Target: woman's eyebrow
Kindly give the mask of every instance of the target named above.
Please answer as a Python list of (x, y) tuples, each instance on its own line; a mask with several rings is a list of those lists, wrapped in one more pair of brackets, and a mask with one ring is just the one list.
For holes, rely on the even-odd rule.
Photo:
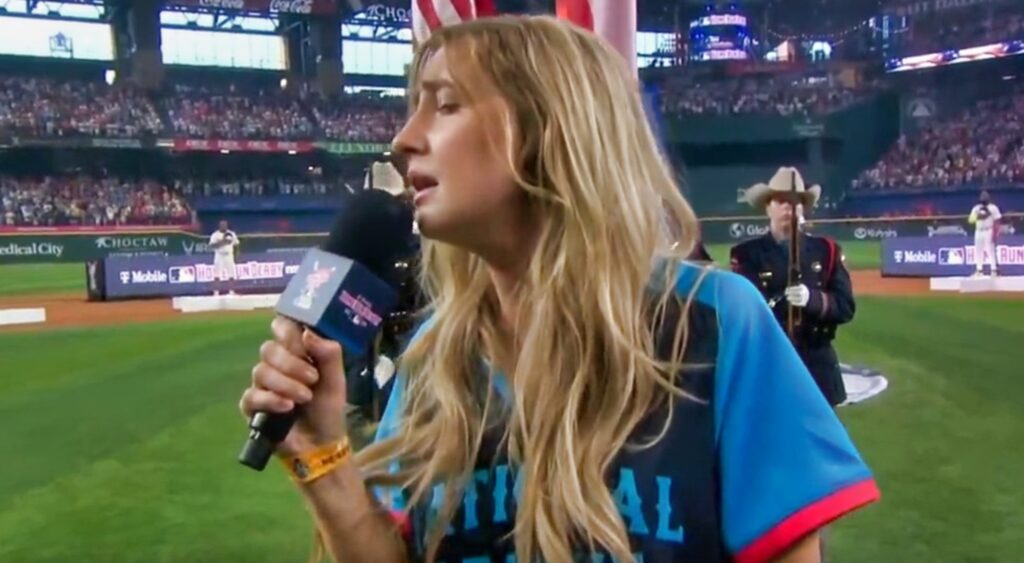
[(423, 80), (420, 85), (420, 89), (431, 92), (435, 92), (443, 88), (454, 88), (454, 84), (452, 81), (445, 79), (432, 79), (430, 80)]

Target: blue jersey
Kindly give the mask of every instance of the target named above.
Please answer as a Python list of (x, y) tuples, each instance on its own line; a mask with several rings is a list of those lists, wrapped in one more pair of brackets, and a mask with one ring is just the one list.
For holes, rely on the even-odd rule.
[[(765, 562), (781, 554), (806, 534), (851, 511), (880, 498), (871, 473), (757, 290), (745, 279), (731, 272), (712, 271), (702, 280), (688, 313), (690, 331), (684, 360), (691, 365), (708, 367), (685, 374), (683, 388), (705, 401), (678, 399), (667, 433), (653, 448), (621, 452), (605, 479), (619, 507), (637, 562)], [(478, 458), (476, 470), (466, 487), (457, 513), (441, 545), (439, 560), (458, 562), (515, 562), (514, 546), (508, 537), (514, 526), (518, 481), (496, 440), (486, 440)], [(442, 503), (443, 493), (439, 485), (428, 500), (415, 507), (403, 507), (401, 493), (386, 495), (390, 503), (405, 515), (413, 558), (422, 557), (428, 524)], [(403, 408), (404, 381), (395, 384), (376, 439), (393, 435)], [(678, 296), (689, 296), (702, 271), (696, 265), (683, 264), (677, 282)], [(656, 411), (636, 429), (636, 436), (648, 436), (660, 429), (665, 419)], [(670, 334), (658, 346), (665, 354), (671, 345)], [(592, 554), (582, 560), (609, 561), (603, 554)], [(509, 399), (507, 388), (496, 378), (499, 393)]]

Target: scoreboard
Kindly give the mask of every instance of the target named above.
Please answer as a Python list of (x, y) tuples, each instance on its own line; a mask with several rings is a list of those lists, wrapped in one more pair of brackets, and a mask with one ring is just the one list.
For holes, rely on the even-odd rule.
[(747, 60), (751, 42), (751, 37), (746, 16), (739, 13), (710, 13), (690, 22), (689, 30), (690, 60), (698, 61)]

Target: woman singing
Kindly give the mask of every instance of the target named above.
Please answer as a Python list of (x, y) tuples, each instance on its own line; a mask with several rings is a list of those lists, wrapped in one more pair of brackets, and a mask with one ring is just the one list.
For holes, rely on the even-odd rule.
[(686, 262), (697, 232), (696, 219), (657, 149), (636, 84), (620, 56), (594, 35), (548, 17), (501, 17), (439, 29), (416, 51), (409, 90), (411, 114), (393, 144), (408, 162), (407, 177), (415, 191), (415, 216), (424, 240), (421, 258), (427, 317), (401, 358), (398, 377), (375, 442), (354, 456), (347, 445), (340, 347), (278, 318), (240, 403), (244, 414), (303, 406), (301, 417), (278, 451), (313, 512), (320, 536), (335, 561), (379, 563), (416, 560), (479, 561), (818, 562), (818, 531), (829, 522), (879, 498), (873, 477), (754, 287), (742, 277)]

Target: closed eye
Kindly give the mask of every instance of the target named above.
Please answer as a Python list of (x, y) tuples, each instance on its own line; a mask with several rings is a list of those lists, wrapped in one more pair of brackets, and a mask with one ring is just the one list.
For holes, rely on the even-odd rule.
[(438, 112), (442, 114), (451, 114), (456, 112), (460, 109), (461, 105), (454, 103), (446, 103), (438, 105)]

